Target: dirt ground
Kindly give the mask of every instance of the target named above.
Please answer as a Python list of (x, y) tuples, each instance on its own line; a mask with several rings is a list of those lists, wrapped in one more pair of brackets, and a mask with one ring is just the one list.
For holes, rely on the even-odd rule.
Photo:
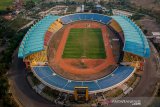
[(149, 33), (146, 35), (149, 36), (151, 35), (151, 32), (160, 32), (160, 25), (158, 24), (157, 23), (155, 19), (150, 17), (151, 16), (146, 16), (139, 21), (141, 26), (145, 29), (147, 29)]
[(130, 0), (131, 2), (132, 3), (136, 5), (137, 6), (141, 6), (142, 8), (151, 9), (156, 10), (154, 11), (159, 11), (160, 13), (160, 2), (159, 4), (154, 2), (156, 1), (154, 0)]

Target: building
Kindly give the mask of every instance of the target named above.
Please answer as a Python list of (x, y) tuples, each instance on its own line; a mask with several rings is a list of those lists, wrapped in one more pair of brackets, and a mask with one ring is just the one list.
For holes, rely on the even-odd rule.
[(81, 12), (84, 12), (84, 5), (82, 5), (81, 8)]
[(113, 16), (114, 15), (123, 15), (128, 16), (128, 17), (133, 15), (133, 13), (126, 11), (116, 9), (112, 9)]
[(160, 43), (160, 32), (152, 32), (153, 39), (154, 43)]

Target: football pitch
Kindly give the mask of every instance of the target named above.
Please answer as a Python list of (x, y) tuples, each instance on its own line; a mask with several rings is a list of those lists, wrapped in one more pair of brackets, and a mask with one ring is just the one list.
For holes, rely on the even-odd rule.
[(98, 59), (102, 59), (106, 58), (106, 54), (103, 40), (102, 33), (100, 28), (72, 28), (69, 33), (65, 46), (63, 53), (62, 58), (85, 58)]

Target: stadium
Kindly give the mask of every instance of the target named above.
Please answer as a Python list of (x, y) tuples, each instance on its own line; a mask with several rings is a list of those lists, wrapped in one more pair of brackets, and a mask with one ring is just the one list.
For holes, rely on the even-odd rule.
[(21, 43), (19, 48), (18, 57), (23, 59), (24, 63), (26, 64), (26, 68), (30, 68), (36, 77), (45, 85), (55, 90), (62, 92), (69, 93), (73, 94), (76, 88), (85, 87), (88, 91), (89, 94), (97, 93), (102, 92), (113, 89), (120, 85), (124, 83), (139, 69), (143, 69), (144, 58), (148, 58), (150, 55), (150, 50), (147, 39), (144, 34), (138, 26), (131, 20), (128, 17), (120, 15), (118, 16), (107, 16), (102, 14), (92, 13), (78, 13), (62, 16), (48, 15), (46, 16), (31, 27), (24, 37)]

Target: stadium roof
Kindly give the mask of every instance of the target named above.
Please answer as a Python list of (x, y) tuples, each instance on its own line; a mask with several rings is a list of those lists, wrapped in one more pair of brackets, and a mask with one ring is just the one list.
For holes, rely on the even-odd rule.
[(20, 46), (18, 54), (18, 57), (23, 58), (30, 54), (43, 50), (44, 50), (44, 39), (45, 33), (48, 29), (48, 28), (53, 22), (59, 18), (59, 16), (58, 16), (49, 15), (45, 17), (29, 29), (29, 30), (23, 39)]
[(93, 13), (80, 13), (76, 14), (72, 14), (61, 17), (59, 16), (49, 15), (45, 17), (29, 29), (29, 30), (25, 36), (22, 41), (19, 49), (18, 56), (20, 58), (24, 58), (30, 54), (32, 54), (39, 51), (44, 50), (44, 37), (46, 32), (51, 24), (58, 19), (60, 19), (64, 25), (65, 24), (66, 24), (80, 20), (90, 20), (99, 22), (104, 24), (108, 24), (112, 18), (118, 22), (124, 32), (125, 42), (123, 49), (124, 51), (132, 53), (138, 55), (142, 57), (149, 57), (150, 55), (150, 50), (147, 39), (139, 27), (135, 24), (129, 19), (125, 16), (115, 16), (109, 17), (105, 15)]
[(142, 57), (145, 57), (146, 58), (150, 56), (150, 50), (148, 42), (144, 34), (138, 26), (128, 18), (125, 16), (112, 16), (112, 18), (118, 22), (122, 29), (124, 34), (125, 41), (123, 49), (124, 51), (132, 53)]

